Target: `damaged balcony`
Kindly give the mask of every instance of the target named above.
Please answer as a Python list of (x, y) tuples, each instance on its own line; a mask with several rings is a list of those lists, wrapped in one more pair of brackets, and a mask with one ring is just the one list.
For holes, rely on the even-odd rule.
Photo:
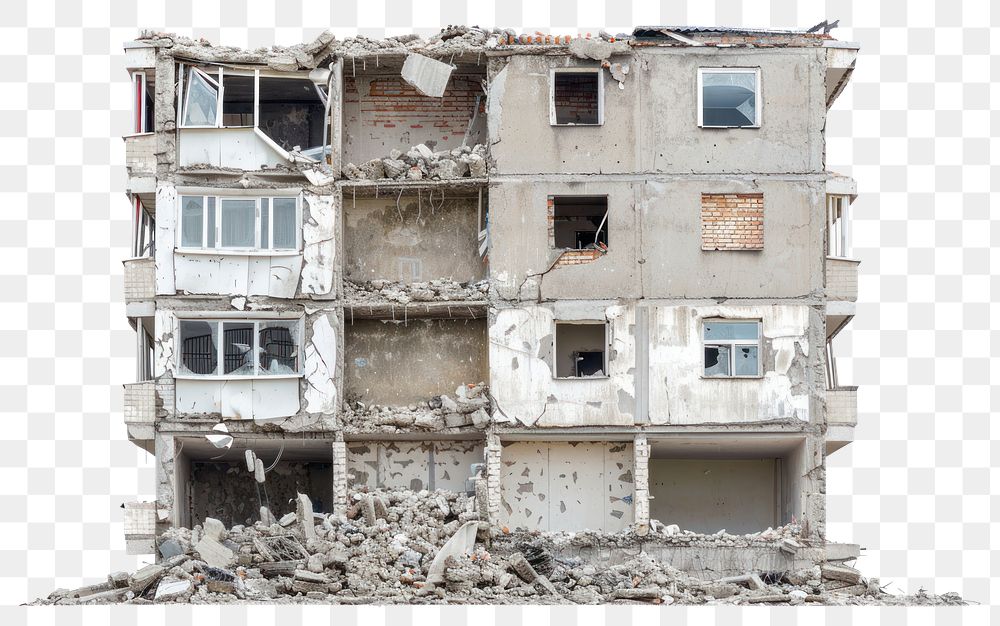
[(827, 322), (828, 336), (832, 337), (853, 318), (858, 292), (858, 267), (861, 262), (853, 257), (852, 240), (852, 203), (857, 196), (856, 183), (848, 177), (833, 175), (827, 182), (827, 255), (825, 269), (827, 302)]
[(130, 317), (129, 321), (136, 333), (136, 363), (135, 382), (124, 385), (123, 405), (124, 421), (131, 441), (148, 452), (153, 453), (154, 424), (161, 404), (153, 377), (155, 322), (152, 316)]
[(857, 424), (857, 386), (841, 386), (827, 390), (826, 394), (827, 412), (826, 454), (830, 454), (850, 443), (854, 440), (854, 431)]
[(343, 209), (345, 320), (384, 319), (404, 321), (415, 318), (480, 319), (485, 318), (488, 293), (486, 254), (488, 249), (485, 198), (481, 190), (457, 189), (439, 185), (423, 189), (402, 189), (386, 195), (370, 191), (344, 190)]

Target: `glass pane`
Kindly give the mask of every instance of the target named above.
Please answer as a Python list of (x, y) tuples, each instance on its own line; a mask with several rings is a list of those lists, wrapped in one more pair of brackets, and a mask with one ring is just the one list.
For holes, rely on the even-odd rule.
[(254, 108), (254, 76), (247, 76), (233, 75), (227, 71), (223, 78), (223, 98), (222, 121), (224, 127), (254, 126), (253, 116)]
[(705, 346), (705, 368), (704, 370), (705, 376), (713, 377), (718, 376), (730, 376), (729, 362), (730, 346)]
[(758, 346), (736, 346), (735, 353), (735, 375), (740, 376), (755, 376), (759, 375), (758, 357)]
[(292, 198), (274, 198), (272, 202), (273, 208), (273, 248), (292, 249), (296, 247), (296, 200)]
[(232, 247), (251, 248), (255, 246), (255, 199), (221, 199), (221, 247)]
[(727, 73), (707, 72), (702, 74), (703, 92), (703, 123), (707, 126), (752, 126), (756, 124), (756, 109), (755, 92), (756, 74), (743, 72)]
[(207, 237), (206, 248), (215, 248), (217, 235), (216, 230), (216, 197), (208, 197), (207, 202), (207, 230), (206, 228)]
[(269, 203), (269, 199), (265, 198), (260, 198), (261, 205), (260, 248), (265, 249), (269, 248), (269, 218), (270, 214)]
[(757, 322), (738, 322), (716, 321), (706, 321), (704, 325), (704, 338), (706, 341), (713, 340), (746, 340), (754, 341), (758, 339), (759, 325)]
[(258, 352), (259, 358), (260, 374), (265, 375), (297, 374), (299, 370), (297, 345), (298, 321), (268, 321), (260, 323)]
[(217, 109), (217, 90), (196, 72), (193, 70), (189, 73), (188, 92), (184, 122), (184, 126), (215, 126)]
[(254, 323), (250, 322), (223, 322), (223, 344), (224, 374), (249, 375), (254, 375), (253, 342)]
[(182, 196), (181, 201), (182, 205), (181, 220), (181, 247), (202, 247), (203, 243), (202, 239), (203, 235), (203, 198), (194, 196)]
[(181, 361), (179, 369), (180, 374), (213, 375), (217, 373), (217, 333), (218, 321), (182, 320), (180, 324)]

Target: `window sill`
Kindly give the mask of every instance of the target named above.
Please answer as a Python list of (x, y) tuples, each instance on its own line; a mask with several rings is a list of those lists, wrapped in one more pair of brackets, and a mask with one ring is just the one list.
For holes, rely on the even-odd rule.
[(155, 135), (155, 133), (151, 131), (144, 132), (134, 133), (127, 134), (122, 136), (123, 140), (126, 140), (130, 138), (144, 137), (151, 136)]
[(765, 378), (765, 375), (742, 376), (708, 376), (702, 375), (699, 377), (703, 380), (761, 380)]
[(554, 123), (550, 122), (550, 126), (555, 127), (596, 127), (603, 126), (603, 123), (566, 123), (562, 124)]
[(182, 254), (207, 255), (214, 256), (246, 256), (265, 257), (288, 256), (297, 256), (302, 254), (300, 250), (281, 249), (271, 250), (256, 250), (215, 248), (211, 249), (203, 248), (175, 248), (175, 253)]
[(760, 125), (746, 126), (717, 126), (699, 125), (700, 128), (705, 129), (760, 129)]
[(209, 381), (259, 381), (278, 380), (303, 378), (304, 374), (248, 375), (201, 375), (175, 374), (173, 379), (178, 380)]
[(856, 263), (861, 263), (860, 259), (854, 258), (855, 257), (835, 256), (829, 255), (826, 257), (828, 261), (829, 260), (842, 261)]
[(552, 379), (555, 380), (576, 381), (599, 380), (609, 380), (610, 376), (605, 375), (603, 376), (575, 376), (563, 377), (553, 376)]

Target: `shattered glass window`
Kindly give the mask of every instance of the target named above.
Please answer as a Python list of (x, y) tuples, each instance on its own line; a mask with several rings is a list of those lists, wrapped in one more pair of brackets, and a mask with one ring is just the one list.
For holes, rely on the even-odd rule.
[(223, 325), (223, 347), (224, 373), (235, 375), (254, 375), (254, 322), (235, 322), (225, 321)]
[(758, 125), (758, 108), (756, 99), (757, 83), (757, 72), (753, 71), (726, 72), (702, 71), (702, 125), (724, 127), (749, 127)]
[(759, 349), (760, 333), (760, 321), (733, 321), (705, 320), (703, 333), (704, 345), (704, 377), (760, 377)]
[(259, 343), (259, 374), (264, 375), (278, 375), (297, 374), (299, 370), (298, 363), (298, 348), (297, 343), (298, 321), (268, 321), (260, 323), (258, 335)]
[(193, 320), (182, 320), (180, 324), (180, 346), (181, 358), (179, 373), (190, 375), (217, 375), (217, 332), (219, 323), (215, 321)]
[(204, 227), (203, 198), (199, 196), (181, 196), (181, 247), (203, 247), (203, 229)]
[(295, 198), (273, 198), (272, 202), (273, 212), (273, 248), (280, 249), (291, 249), (296, 248), (297, 215)]
[(188, 75), (188, 91), (185, 109), (184, 126), (216, 126), (217, 121), (218, 91), (217, 87), (213, 85), (197, 70), (192, 69)]
[(221, 199), (221, 247), (253, 248), (256, 244), (256, 201), (252, 199)]

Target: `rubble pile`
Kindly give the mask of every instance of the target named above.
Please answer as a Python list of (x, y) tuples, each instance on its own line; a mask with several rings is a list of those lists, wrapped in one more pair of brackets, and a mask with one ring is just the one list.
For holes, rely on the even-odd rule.
[(163, 534), (159, 547), (164, 560), (131, 573), (112, 573), (106, 582), (74, 590), (57, 590), (34, 605), (259, 602), (273, 604), (302, 603), (471, 603), (593, 604), (602, 603), (707, 604), (956, 605), (964, 604), (958, 594), (897, 596), (884, 593), (876, 579), (865, 580), (855, 568), (829, 564), (792, 572), (754, 572), (708, 582), (664, 564), (643, 552), (621, 564), (608, 566), (576, 557), (561, 557), (548, 533), (492, 533), (479, 519), (477, 499), (449, 492), (396, 490), (352, 493), (348, 511), (333, 515), (314, 513), (308, 496), (298, 494), (296, 511), (276, 521), (262, 508), (264, 522), (228, 529), (212, 518), (191, 530), (175, 529)]
[(433, 397), (426, 401), (406, 406), (384, 406), (356, 401), (344, 403), (343, 419), (345, 425), (359, 431), (382, 432), (400, 429), (410, 430), (414, 428), (433, 431), (471, 426), (481, 429), (489, 425), (492, 412), (492, 406), (487, 385), (481, 382), (457, 387), (454, 396), (446, 394)]
[(487, 174), (486, 145), (478, 144), (472, 147), (463, 146), (449, 150), (434, 151), (426, 144), (419, 144), (405, 152), (395, 149), (391, 150), (388, 158), (374, 159), (358, 165), (349, 163), (344, 166), (343, 173), (346, 178), (353, 180), (451, 180), (465, 177), (484, 178)]
[(429, 56), (446, 57), (474, 51), (479, 52), (486, 48), (488, 43), (492, 45), (502, 36), (514, 32), (497, 29), (485, 29), (477, 26), (449, 25), (436, 34), (426, 39), (416, 34), (399, 35), (382, 39), (373, 39), (362, 36), (351, 37), (334, 43), (330, 49), (331, 53), (345, 58), (370, 56), (374, 54), (407, 53), (418, 53)]
[(372, 303), (393, 302), (403, 304), (414, 302), (457, 302), (480, 301), (486, 299), (489, 291), (489, 280), (483, 280), (472, 283), (462, 283), (448, 279), (435, 279), (430, 281), (406, 283), (380, 279), (360, 282), (344, 280), (345, 300), (351, 303)]

